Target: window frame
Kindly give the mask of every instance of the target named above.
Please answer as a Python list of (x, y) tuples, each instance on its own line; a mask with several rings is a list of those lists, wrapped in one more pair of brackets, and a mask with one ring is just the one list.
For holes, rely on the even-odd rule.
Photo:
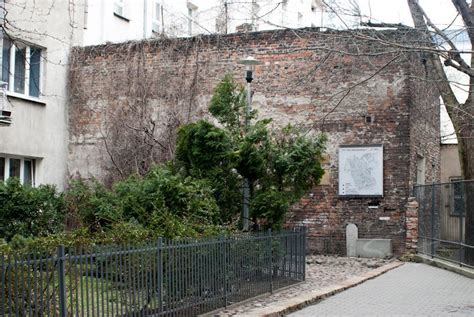
[(415, 185), (425, 185), (426, 181), (426, 160), (424, 156), (418, 155), (417, 154), (416, 161), (416, 176)]
[(301, 12), (297, 12), (297, 21), (298, 27), (304, 26), (303, 25), (303, 13)]
[(281, 25), (282, 27), (286, 27), (288, 11), (288, 0), (282, 0), (281, 5), (282, 3), (281, 10)]
[[(157, 33), (158, 33), (162, 30), (160, 30), (161, 16), (162, 8), (162, 4), (160, 0), (153, 0), (152, 4), (153, 6), (152, 10), (151, 27), (152, 32)], [(157, 5), (159, 8), (158, 16), (156, 16), (157, 11), (156, 13)]]
[[(9, 96), (33, 100), (40, 100), (42, 96), (44, 65), (44, 56), (45, 48), (41, 46), (29, 43), (21, 40), (6, 37), (7, 43), (4, 38), (2, 45), (9, 44), (9, 52), (8, 61), (6, 61), (2, 53), (2, 72), (6, 69), (8, 70), (8, 77), (6, 93)], [(30, 87), (32, 78), (30, 75), (31, 69), (31, 57), (34, 50), (39, 50), (39, 67), (37, 85), (38, 95), (31, 95)], [(21, 49), (25, 49), (24, 60), (23, 92), (16, 91), (15, 77), (16, 73), (17, 59), (16, 52)], [(5, 62), (8, 62), (8, 69), (5, 65)], [(2, 81), (4, 79), (2, 74)], [(5, 49), (3, 46), (3, 52)]]
[(131, 21), (129, 20), (131, 19), (127, 18), (126, 11), (126, 1), (124, 0), (114, 0), (113, 5), (113, 15), (127, 22)]
[(463, 178), (460, 176), (451, 176), (453, 177), (449, 177), (449, 215), (452, 217), (464, 217), (465, 215), (464, 205), (462, 205), (462, 208), (461, 212), (457, 211), (456, 213), (456, 200), (461, 198), (463, 202), (462, 196), (458, 197), (455, 193), (455, 188), (456, 184), (463, 184)]
[(0, 158), (4, 158), (4, 179), (0, 181), (7, 181), (10, 177), (10, 163), (11, 160), (20, 160), (20, 175), (19, 179), (21, 184), (25, 185), (25, 161), (31, 162), (31, 182), (30, 186), (35, 187), (36, 185), (37, 159), (29, 157), (24, 157), (13, 155), (0, 155)]
[(187, 29), (188, 27), (187, 33), (188, 31), (188, 36), (192, 36), (193, 34), (193, 24), (195, 24), (195, 22), (198, 12), (198, 6), (193, 3), (188, 1), (187, 3), (187, 7), (188, 11), (187, 14), (188, 24)]

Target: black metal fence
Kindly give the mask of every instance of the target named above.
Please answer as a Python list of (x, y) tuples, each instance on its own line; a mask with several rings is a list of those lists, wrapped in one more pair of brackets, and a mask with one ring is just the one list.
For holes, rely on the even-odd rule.
[(464, 266), (473, 267), (466, 262), (466, 252), (470, 251), (474, 252), (474, 246), (465, 243), (465, 235), (466, 231), (465, 220), (467, 209), (474, 207), (474, 180), (468, 181), (454, 181), (447, 183), (442, 183), (414, 186), (414, 194), (419, 204), (418, 225), (418, 252), (430, 256), (457, 263)]
[(104, 246), (89, 248), (71, 248), (59, 247), (54, 254), (34, 253), (1, 255), (0, 316), (194, 316), (302, 281), (305, 277), (305, 232), (302, 228), (275, 234), (271, 232), (175, 241), (160, 239), (154, 244), (133, 244), (117, 246)]

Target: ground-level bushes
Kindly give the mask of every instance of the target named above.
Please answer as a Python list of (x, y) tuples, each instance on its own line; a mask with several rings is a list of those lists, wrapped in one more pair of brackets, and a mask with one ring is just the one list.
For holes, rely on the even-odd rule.
[(23, 186), (18, 179), (11, 178), (4, 182), (0, 182), (0, 237), (10, 241), (15, 235), (28, 236), (45, 236), (62, 231), (65, 212), (65, 207), (63, 194), (59, 193), (53, 186), (46, 185), (42, 185), (36, 188), (28, 186)]
[(0, 235), (8, 244), (3, 243), (3, 249), (22, 249), (27, 248), (43, 250), (53, 248), (59, 244), (70, 245), (81, 245), (153, 240), (159, 237), (171, 238), (180, 237), (192, 237), (215, 234), (222, 232), (219, 210), (209, 184), (204, 181), (182, 176), (165, 166), (155, 166), (144, 176), (132, 176), (128, 179), (117, 183), (110, 189), (93, 180), (73, 179), (64, 193), (59, 193), (53, 186), (41, 186), (36, 188), (21, 185), (18, 180), (10, 180), (4, 184), (0, 182)]

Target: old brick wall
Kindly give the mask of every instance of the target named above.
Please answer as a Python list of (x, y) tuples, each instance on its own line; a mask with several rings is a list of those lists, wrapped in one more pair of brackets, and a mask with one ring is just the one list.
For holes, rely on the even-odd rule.
[(409, 183), (410, 187), (416, 184), (416, 168), (417, 158), (421, 157), (425, 159), (425, 184), (441, 182), (441, 150), (440, 127), (440, 104), (439, 95), (436, 90), (428, 83), (433, 82), (435, 78), (430, 71), (431, 65), (423, 54), (416, 60), (411, 56), (410, 63), (417, 63), (421, 59), (422, 67), (410, 68), (409, 89), (411, 98), (410, 109), (410, 173)]
[[(244, 83), (244, 69), (236, 60), (251, 54), (265, 63), (257, 68), (253, 84), (254, 92), (253, 107), (257, 109), (260, 117), (273, 117), (275, 125), (294, 124), (306, 128), (314, 133), (325, 132), (329, 139), (325, 165), (327, 172), (323, 184), (310, 191), (293, 209), (288, 218), (288, 225), (308, 225), (309, 247), (312, 251), (345, 252), (345, 226), (349, 223), (356, 223), (361, 238), (393, 238), (395, 252), (399, 254), (405, 250), (405, 209), (414, 172), (413, 160), (415, 149), (436, 157), (436, 143), (439, 137), (439, 123), (436, 127), (436, 115), (413, 117), (411, 112), (425, 105), (430, 105), (433, 112), (437, 98), (429, 81), (416, 82), (416, 88), (412, 87), (412, 73), (421, 74), (424, 70), (423, 58), (417, 54), (399, 50), (387, 44), (393, 42), (410, 44), (418, 38), (414, 35), (399, 31), (365, 31), (361, 33), (328, 31), (321, 32), (316, 29), (302, 29), (180, 39), (106, 45), (76, 49), (71, 60), (69, 121), (70, 129), (70, 173), (107, 179), (114, 170), (110, 155), (125, 150), (120, 143), (109, 139), (110, 122), (121, 109), (135, 109), (135, 104), (144, 104), (149, 112), (137, 117), (137, 111), (127, 111), (131, 119), (121, 116), (121, 122), (129, 122), (116, 129), (123, 131), (149, 115), (164, 126), (171, 114), (177, 125), (206, 115), (206, 108), (216, 84), (228, 71)], [(337, 191), (338, 167), (337, 148), (341, 145), (384, 144), (384, 198), (340, 198)], [(165, 159), (172, 151), (162, 157), (150, 156), (150, 159)], [(416, 144), (412, 136), (425, 140)], [(428, 128), (418, 129), (412, 125), (421, 125)], [(434, 174), (437, 167), (436, 163), (432, 169)]]
[(415, 197), (409, 197), (406, 208), (406, 253), (416, 253), (417, 249), (418, 239), (418, 221), (419, 217), (418, 212), (419, 214), (418, 203)]

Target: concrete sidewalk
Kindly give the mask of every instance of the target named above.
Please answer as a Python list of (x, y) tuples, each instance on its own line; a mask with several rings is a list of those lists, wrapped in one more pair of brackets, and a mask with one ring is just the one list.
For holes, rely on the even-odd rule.
[(474, 316), (474, 280), (458, 274), (424, 264), (408, 263), (377, 278), (329, 298), (315, 305), (311, 306), (289, 315), (294, 317), (305, 316), (449, 316)]

